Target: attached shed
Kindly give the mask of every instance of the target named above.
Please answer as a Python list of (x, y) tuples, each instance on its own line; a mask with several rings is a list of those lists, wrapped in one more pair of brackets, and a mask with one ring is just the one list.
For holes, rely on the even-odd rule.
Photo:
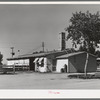
[[(73, 72), (77, 72), (81, 73), (79, 72), (83, 73), (85, 69), (85, 66), (87, 58), (87, 53), (85, 52), (77, 52), (73, 53), (67, 54), (57, 57), (56, 58), (57, 62), (56, 67), (56, 72), (61, 72), (63, 68), (63, 72), (64, 71), (68, 73)], [(96, 57), (93, 55), (88, 53), (89, 57), (88, 55), (88, 61), (86, 71), (89, 72), (95, 72), (97, 70), (97, 66)], [(68, 71), (65, 71), (66, 70)]]

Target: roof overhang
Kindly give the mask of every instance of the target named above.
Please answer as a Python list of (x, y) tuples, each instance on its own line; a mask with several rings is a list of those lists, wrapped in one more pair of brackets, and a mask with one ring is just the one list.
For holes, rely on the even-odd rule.
[[(85, 54), (83, 53), (87, 54), (87, 52), (73, 52), (75, 53), (71, 53), (60, 56), (56, 57), (56, 59), (68, 59), (70, 57), (82, 54)], [(90, 55), (96, 58), (96, 56), (92, 54), (88, 53)]]

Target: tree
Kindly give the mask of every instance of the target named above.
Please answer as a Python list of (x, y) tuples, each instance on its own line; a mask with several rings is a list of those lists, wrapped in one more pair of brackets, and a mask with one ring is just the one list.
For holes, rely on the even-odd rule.
[(3, 56), (0, 51), (0, 65), (2, 65)]
[(69, 39), (72, 40), (74, 46), (77, 46), (78, 44), (80, 45), (82, 50), (84, 49), (84, 50), (89, 52), (93, 54), (94, 54), (95, 50), (95, 49), (97, 46), (97, 45), (100, 41), (100, 16), (98, 11), (96, 14), (91, 14), (88, 10), (86, 13), (82, 13), (81, 11), (79, 12), (74, 13), (71, 15), (73, 15), (70, 20), (70, 23), (69, 27), (66, 28), (65, 31), (68, 31), (67, 40)]
[(95, 53), (96, 56), (100, 58), (100, 51), (98, 49)]

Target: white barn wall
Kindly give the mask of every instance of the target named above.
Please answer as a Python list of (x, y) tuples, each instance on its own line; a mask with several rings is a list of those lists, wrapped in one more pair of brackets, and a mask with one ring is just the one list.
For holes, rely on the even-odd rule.
[(43, 58), (44, 60), (44, 66), (43, 67), (39, 66), (39, 71), (42, 72), (47, 72), (47, 58)]
[(7, 61), (7, 65), (16, 65), (20, 66), (25, 65), (29, 65), (29, 59), (24, 59), (22, 60), (11, 60)]

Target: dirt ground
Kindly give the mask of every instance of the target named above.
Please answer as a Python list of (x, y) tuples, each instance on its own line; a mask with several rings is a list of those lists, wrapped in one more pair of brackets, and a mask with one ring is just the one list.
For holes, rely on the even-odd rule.
[(26, 72), (17, 72), (13, 75), (14, 74), (0, 74), (0, 89), (100, 89), (100, 79), (69, 79), (67, 76), (69, 75), (65, 73), (62, 74), (61, 72), (61, 74), (59, 73), (60, 74), (56, 73), (42, 73)]

